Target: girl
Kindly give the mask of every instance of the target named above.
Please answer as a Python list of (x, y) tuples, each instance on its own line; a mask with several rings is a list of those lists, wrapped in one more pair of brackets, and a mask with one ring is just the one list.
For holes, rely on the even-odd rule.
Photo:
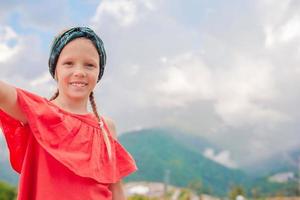
[[(102, 77), (106, 60), (106, 55), (102, 40), (90, 28), (84, 27), (75, 27), (64, 32), (55, 39), (51, 49), (49, 61), (49, 70), (52, 76), (56, 80), (58, 89), (54, 96), (49, 100), (21, 89), (9, 85), (0, 81), (0, 124), (6, 139), (10, 154), (10, 159), (13, 169), (20, 173), (20, 179), (18, 193), (18, 200), (110, 200), (124, 200), (125, 196), (122, 188), (121, 179), (138, 169), (135, 162), (129, 153), (117, 142), (115, 126), (111, 119), (101, 116), (97, 111), (93, 93), (95, 87)], [(89, 99), (94, 113), (89, 113), (87, 107)]]

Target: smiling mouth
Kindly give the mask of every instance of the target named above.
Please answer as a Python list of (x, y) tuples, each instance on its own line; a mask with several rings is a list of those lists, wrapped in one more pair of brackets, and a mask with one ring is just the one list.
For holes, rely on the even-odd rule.
[(81, 82), (71, 82), (70, 85), (77, 87), (84, 87), (88, 85), (87, 83)]

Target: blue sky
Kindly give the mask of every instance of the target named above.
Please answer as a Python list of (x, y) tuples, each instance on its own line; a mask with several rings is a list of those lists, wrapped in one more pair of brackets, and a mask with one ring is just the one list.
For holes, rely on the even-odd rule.
[(299, 65), (300, 53), (300, 5), (298, 1), (286, 0), (239, 0), (231, 1), (191, 0), (187, 1), (173, 0), (109, 0), (97, 1), (91, 0), (55, 1), (1, 1), (0, 16), (0, 53), (1, 79), (15, 85), (48, 97), (55, 91), (55, 83), (49, 75), (47, 65), (49, 50), (53, 37), (63, 29), (79, 25), (91, 26), (104, 41), (108, 56), (108, 60), (104, 76), (96, 90), (97, 100), (101, 113), (114, 119), (117, 125), (118, 133), (155, 126), (168, 126), (177, 127), (190, 133), (202, 136), (224, 148), (224, 152), (214, 152), (212, 148), (203, 153), (207, 156), (231, 167), (244, 166), (282, 152), (299, 147), (299, 109), (297, 105), (300, 99), (299, 81), (300, 69)]

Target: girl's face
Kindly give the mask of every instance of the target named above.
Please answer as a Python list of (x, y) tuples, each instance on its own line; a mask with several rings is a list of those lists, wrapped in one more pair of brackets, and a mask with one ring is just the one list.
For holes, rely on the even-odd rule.
[(99, 55), (96, 49), (91, 40), (84, 38), (77, 38), (68, 43), (62, 50), (59, 56), (56, 67), (55, 76), (58, 83), (59, 94), (74, 100), (82, 100), (86, 99), (93, 90), (97, 83), (100, 68), (99, 67)]

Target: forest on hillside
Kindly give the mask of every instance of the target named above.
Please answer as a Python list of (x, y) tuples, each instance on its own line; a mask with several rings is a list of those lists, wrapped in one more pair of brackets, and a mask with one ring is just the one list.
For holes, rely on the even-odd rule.
[(16, 187), (10, 185), (4, 182), (0, 181), (0, 200), (15, 200), (17, 196), (17, 191)]

